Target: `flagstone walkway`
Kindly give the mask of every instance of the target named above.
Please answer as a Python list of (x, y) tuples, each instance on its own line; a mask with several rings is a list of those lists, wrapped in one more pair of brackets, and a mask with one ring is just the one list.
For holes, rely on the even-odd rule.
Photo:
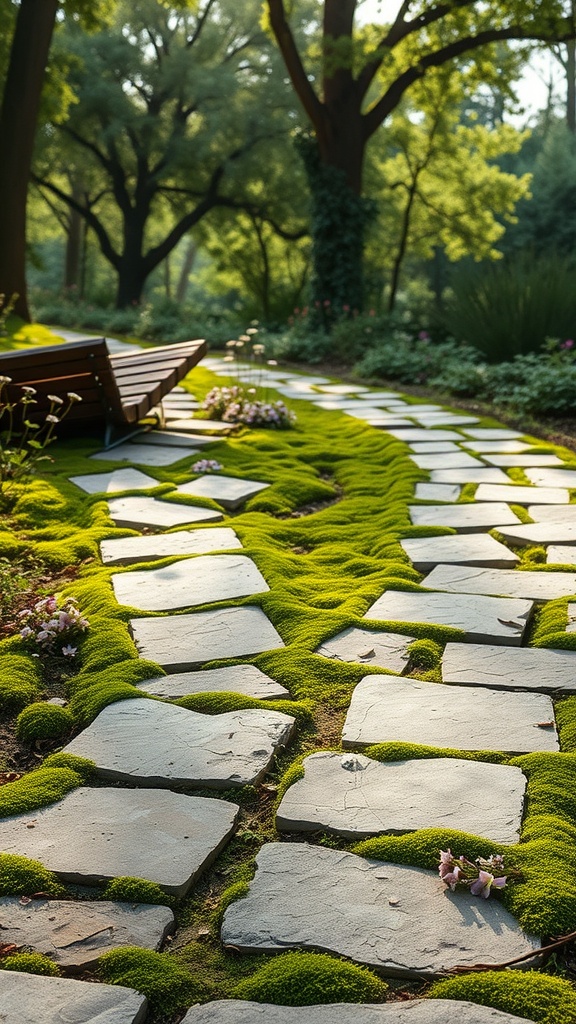
[[(431, 978), (458, 964), (499, 963), (529, 954), (537, 967), (540, 936), (526, 934), (499, 902), (448, 890), (434, 872), (363, 857), (318, 843), (318, 832), (351, 839), (437, 827), (455, 828), (508, 845), (519, 841), (527, 780), (520, 768), (454, 757), (379, 762), (359, 751), (377, 743), (398, 742), (459, 750), (516, 753), (560, 750), (552, 697), (574, 692), (576, 652), (526, 647), (525, 634), (539, 603), (576, 594), (575, 572), (525, 572), (510, 545), (549, 544), (553, 563), (574, 564), (576, 509), (568, 500), (576, 479), (557, 457), (530, 454), (534, 443), (513, 430), (477, 427), (478, 419), (423, 403), (411, 404), (401, 395), (273, 369), (263, 376), (286, 397), (308, 401), (335, 416), (351, 416), (406, 443), (406, 455), (430, 477), (417, 485), (409, 512), (413, 525), (456, 532), (403, 538), (402, 547), (416, 570), (429, 574), (418, 587), (381, 593), (365, 613), (368, 630), (350, 629), (328, 639), (317, 649), (330, 672), (331, 659), (375, 667), (354, 689), (342, 733), (343, 751), (326, 750), (305, 757), (302, 776), (285, 792), (275, 820), (283, 842), (263, 844), (248, 895), (227, 907), (221, 933), (223, 944), (237, 950), (275, 952), (292, 948), (333, 953), (392, 977)], [(168, 702), (189, 694), (227, 692), (267, 698), (289, 697), (288, 691), (249, 663), (250, 656), (283, 647), (282, 637), (265, 613), (243, 599), (267, 592), (270, 584), (245, 552), (232, 525), (210, 525), (269, 485), (255, 480), (208, 474), (176, 488), (175, 493), (214, 499), (222, 511), (156, 499), (146, 493), (158, 484), (144, 469), (195, 456), (189, 440), (211, 426), (195, 416), (197, 403), (179, 388), (168, 401), (168, 428), (93, 457), (135, 464), (70, 479), (87, 494), (109, 494), (110, 519), (120, 526), (176, 530), (102, 542), (103, 564), (119, 567), (112, 579), (116, 600), (131, 611), (131, 631), (141, 656), (157, 663), (169, 674), (140, 683), (142, 698), (111, 704), (64, 749), (92, 760), (106, 786), (79, 788), (54, 805), (3, 822), (3, 850), (38, 859), (65, 880), (88, 884), (128, 874), (157, 882), (168, 893), (184, 895), (228, 842), (240, 810), (230, 791), (262, 781), (277, 752), (291, 743), (297, 721), (291, 714), (257, 708), (207, 716)], [(174, 922), (167, 908), (81, 902), (73, 925), (65, 916), (72, 905), (49, 900), (26, 906), (9, 898), (0, 902), (3, 941), (27, 944), (63, 963), (87, 964), (106, 950), (126, 944), (158, 949)], [(344, 1024), (353, 1013), (360, 1024), (519, 1023), (521, 1018), (464, 1002), (422, 1001), (369, 1006), (292, 1009), (231, 1000), (189, 1009), (185, 1024)], [(65, 1018), (73, 1004), (74, 1020), (134, 1024), (145, 1019), (145, 1001), (130, 989), (12, 973), (0, 996), (0, 1017), (9, 1024), (50, 1024)], [(409, 671), (410, 626), (418, 623), (460, 629), (459, 642), (448, 642), (442, 658), (442, 683), (423, 680)], [(230, 375), (227, 363), (213, 357), (203, 362), (217, 377)], [(246, 658), (241, 666), (205, 670), (207, 661)], [(478, 485), (473, 501), (458, 501), (464, 484)], [(509, 504), (525, 507), (532, 523), (525, 525)], [(214, 789), (214, 796), (194, 795), (193, 790)], [(199, 434), (199, 448), (215, 437)]]

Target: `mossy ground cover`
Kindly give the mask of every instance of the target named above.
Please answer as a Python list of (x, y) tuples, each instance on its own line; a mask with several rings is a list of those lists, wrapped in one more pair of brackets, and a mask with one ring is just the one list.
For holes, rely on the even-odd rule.
[[(295, 971), (306, 968), (319, 993), (351, 993), (373, 992), (372, 1002), (387, 998), (383, 987), (369, 971), (362, 974), (364, 989), (341, 961), (314, 954), (281, 963), (282, 957), (242, 956), (221, 949), (217, 929), (226, 903), (245, 894), (261, 844), (275, 838), (274, 807), (278, 795), (302, 773), (302, 757), (314, 750), (337, 748), (342, 720), (356, 682), (375, 668), (325, 659), (314, 653), (320, 644), (346, 628), (387, 629), (418, 638), (411, 650), (409, 672), (437, 681), (440, 653), (446, 641), (462, 639), (459, 630), (416, 624), (363, 621), (363, 614), (386, 589), (418, 590), (422, 576), (414, 570), (400, 546), (400, 538), (452, 532), (412, 526), (407, 511), (416, 482), (427, 476), (410, 461), (405, 444), (354, 419), (294, 401), (299, 423), (290, 431), (247, 430), (212, 445), (208, 454), (222, 463), (227, 474), (267, 481), (271, 486), (249, 500), (241, 511), (226, 518), (269, 584), (270, 592), (237, 603), (260, 605), (284, 640), (285, 647), (250, 660), (290, 691), (293, 701), (261, 702), (231, 694), (203, 694), (181, 700), (179, 705), (213, 715), (240, 707), (266, 707), (294, 713), (299, 727), (296, 741), (280, 757), (267, 785), (231, 795), (242, 806), (238, 833), (188, 898), (177, 904), (179, 931), (168, 955), (128, 951), (103, 963), (101, 971), (108, 981), (139, 986), (153, 998), (153, 1020), (168, 1020), (192, 1001), (251, 992), (250, 999), (294, 985)], [(137, 532), (113, 525), (103, 495), (87, 495), (66, 479), (70, 476), (109, 471), (116, 464), (88, 458), (101, 447), (94, 439), (75, 437), (52, 446), (53, 463), (38, 477), (18, 487), (6, 526), (0, 532), (0, 555), (40, 560), (59, 581), (59, 594), (75, 597), (91, 625), (63, 682), (68, 704), (51, 737), (40, 732), (37, 721), (27, 739), (44, 753), (61, 745), (64, 735), (86, 726), (109, 702), (143, 696), (134, 684), (163, 672), (156, 664), (139, 659), (127, 625), (134, 610), (117, 605), (111, 585), (112, 570), (101, 565), (97, 548), (101, 539), (132, 536)], [(576, 929), (576, 753), (576, 698), (557, 703), (564, 752), (512, 759), (528, 775), (528, 803), (521, 844), (505, 851), (507, 860), (522, 876), (504, 892), (505, 903), (527, 929), (548, 936)], [(54, 754), (37, 769), (0, 788), (0, 817), (25, 812), (60, 799), (76, 785), (99, 785), (86, 763)], [(435, 868), (440, 847), (475, 856), (499, 851), (492, 843), (446, 830), (426, 830), (404, 837), (385, 837), (354, 845), (318, 835), (315, 839), (373, 857)], [(47, 692), (43, 660), (33, 658), (16, 635), (0, 641), (3, 676), (0, 686), (0, 710), (33, 719)], [(3, 893), (62, 892), (58, 879), (22, 857), (4, 861)], [(532, 644), (576, 647), (576, 635), (565, 635), (566, 600), (547, 604), (534, 621)], [(173, 487), (192, 478), (189, 457), (166, 468), (141, 467), (157, 481), (153, 496), (185, 505), (200, 502), (173, 493)], [(495, 761), (508, 760), (496, 752), (441, 751), (404, 744), (387, 744), (369, 749), (368, 755), (381, 759), (450, 755)], [(144, 880), (122, 879), (101, 891), (103, 898), (162, 899)], [(199, 366), (186, 383), (199, 397), (215, 384), (213, 375)], [(174, 974), (171, 995), (165, 989), (166, 963)], [(461, 496), (473, 501), (474, 487)], [(530, 564), (542, 567), (538, 556)]]

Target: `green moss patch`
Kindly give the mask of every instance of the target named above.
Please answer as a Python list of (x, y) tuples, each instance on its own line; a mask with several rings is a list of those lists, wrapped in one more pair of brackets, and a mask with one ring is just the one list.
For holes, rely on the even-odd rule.
[(109, 952), (98, 960), (98, 973), (102, 981), (135, 989), (148, 999), (151, 1012), (162, 1014), (168, 1017), (186, 1009), (194, 1002), (201, 1000), (206, 994), (206, 987), (190, 973), (174, 956), (136, 947), (126, 947)]
[(27, 774), (15, 781), (0, 787), (0, 817), (4, 818), (30, 811), (62, 799), (67, 793), (81, 785), (85, 781), (84, 776), (67, 767), (47, 767), (43, 766)]
[(151, 905), (172, 906), (175, 902), (174, 898), (168, 895), (158, 884), (148, 880), (135, 877), (121, 876), (110, 881), (103, 891), (102, 898), (106, 900), (120, 901)]
[(233, 998), (289, 1006), (301, 1006), (336, 1003), (379, 1003), (385, 1000), (388, 986), (369, 970), (324, 954), (290, 952), (276, 957), (238, 985), (232, 994)]
[(535, 972), (500, 972), (490, 971), (446, 980), (434, 983), (428, 994), (431, 998), (465, 1000), (491, 1007), (507, 1013), (543, 1024), (576, 1024), (576, 992), (568, 981)]
[(52, 896), (62, 896), (66, 891), (54, 874), (46, 869), (40, 862), (15, 854), (0, 853), (0, 896), (12, 896), (17, 895), (30, 896), (40, 892)]
[(18, 953), (10, 956), (0, 958), (0, 970), (22, 972), (36, 975), (51, 976), (59, 976), (60, 972), (56, 964), (48, 957), (39, 953)]
[(37, 702), (30, 705), (21, 711), (17, 719), (16, 728), (17, 737), (25, 743), (32, 744), (38, 740), (51, 740), (62, 739), (69, 735), (74, 726), (74, 717), (68, 708), (46, 702)]

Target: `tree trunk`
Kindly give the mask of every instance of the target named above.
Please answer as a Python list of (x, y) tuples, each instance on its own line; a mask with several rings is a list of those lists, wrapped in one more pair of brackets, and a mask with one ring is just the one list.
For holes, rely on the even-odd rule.
[[(65, 289), (78, 289), (80, 284), (81, 270), (83, 223), (82, 216), (72, 207), (68, 211), (66, 239), (65, 264)], [(81, 190), (78, 182), (74, 180), (72, 195), (75, 200), (79, 202), (82, 196)]]
[(576, 134), (576, 40), (569, 40), (566, 44), (566, 63), (567, 95), (566, 115), (568, 128), (572, 134)]
[(189, 277), (194, 265), (197, 253), (197, 246), (193, 239), (189, 237), (187, 247), (182, 264), (176, 292), (176, 301), (181, 304), (185, 302), (189, 284)]
[(146, 268), (143, 250), (144, 234), (148, 211), (137, 208), (132, 208), (130, 216), (125, 215), (124, 226), (124, 244), (122, 256), (117, 264), (118, 278), (116, 304), (116, 308), (122, 309), (128, 306), (140, 305), (143, 289), (149, 272)]
[(27, 297), (26, 274), (26, 205), (36, 129), (45, 72), (59, 0), (22, 0), (18, 12), (0, 112), (0, 137), (2, 148), (0, 164), (0, 290), (8, 296), (18, 293), (15, 312), (26, 320), (30, 319)]

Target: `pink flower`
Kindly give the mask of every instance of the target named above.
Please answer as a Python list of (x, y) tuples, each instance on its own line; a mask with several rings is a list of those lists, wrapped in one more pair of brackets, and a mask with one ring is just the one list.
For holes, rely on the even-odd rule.
[(470, 891), (474, 895), (482, 896), (484, 898), (489, 898), (491, 887), (498, 888), (504, 888), (506, 884), (506, 876), (496, 878), (489, 872), (480, 869), (478, 879), (473, 882), (470, 887)]
[(71, 657), (75, 656), (77, 652), (77, 648), (70, 645), (67, 645), (62, 648), (62, 654), (67, 657)]
[(443, 881), (450, 887), (451, 891), (454, 891), (458, 882), (463, 878), (464, 878), (464, 874), (458, 866), (455, 866), (453, 870), (443, 875)]
[(574, 347), (575, 343), (573, 339), (569, 339), (565, 341), (561, 347), (564, 349), (570, 349)]
[(421, 330), (418, 335), (418, 339), (422, 341), (426, 341), (430, 339), (430, 336), (428, 332), (424, 330)]
[(439, 873), (441, 878), (444, 878), (452, 869), (453, 854), (449, 848), (447, 851), (440, 851), (440, 858)]

